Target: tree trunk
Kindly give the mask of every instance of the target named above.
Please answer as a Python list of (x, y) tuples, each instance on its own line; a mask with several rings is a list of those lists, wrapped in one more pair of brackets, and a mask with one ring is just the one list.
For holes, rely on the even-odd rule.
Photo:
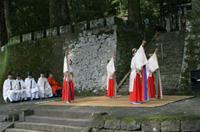
[(66, 0), (49, 0), (49, 11), (50, 25), (51, 27), (56, 26), (58, 26), (66, 24), (68, 22), (67, 18), (68, 18), (66, 6)]
[(140, 0), (128, 0), (128, 23), (131, 27), (132, 26), (137, 29), (141, 29), (140, 28), (142, 24), (141, 23), (140, 6)]
[(11, 26), (10, 20), (9, 17), (10, 19), (9, 10), (9, 0), (3, 0), (4, 2), (4, 12), (5, 22), (7, 33), (8, 40), (12, 35)]
[(6, 25), (5, 20), (4, 5), (4, 1), (2, 0), (0, 2), (0, 47), (1, 47), (7, 43), (8, 42), (8, 38)]

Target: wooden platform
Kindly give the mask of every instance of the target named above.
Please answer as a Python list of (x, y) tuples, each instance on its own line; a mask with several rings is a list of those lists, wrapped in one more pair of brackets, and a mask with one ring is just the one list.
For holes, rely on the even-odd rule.
[(130, 104), (129, 101), (129, 96), (120, 96), (113, 98), (109, 98), (105, 96), (97, 96), (93, 97), (78, 98), (72, 103), (68, 104), (62, 101), (58, 101), (46, 102), (40, 105), (55, 105), (60, 106), (58, 105), (64, 106), (62, 105), (77, 106), (93, 106), (110, 107), (157, 107), (162, 106), (175, 102), (191, 98), (194, 96), (164, 96), (164, 98), (160, 100), (161, 99), (152, 99), (149, 101), (145, 102), (141, 104)]

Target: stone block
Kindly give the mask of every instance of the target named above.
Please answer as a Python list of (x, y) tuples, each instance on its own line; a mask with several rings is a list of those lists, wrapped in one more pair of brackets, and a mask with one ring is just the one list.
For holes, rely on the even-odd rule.
[(20, 36), (15, 36), (11, 38), (10, 37), (8, 44), (13, 44), (20, 43)]
[(147, 132), (160, 132), (161, 130), (161, 123), (157, 121), (146, 121), (142, 122), (142, 131)]
[(108, 119), (110, 120), (106, 120), (105, 123), (104, 128), (108, 129), (119, 130), (121, 126), (120, 125), (120, 120), (114, 119)]
[(26, 33), (28, 34), (23, 34), (22, 36), (22, 40), (23, 42), (28, 41), (32, 40), (31, 39), (31, 33)]
[(68, 33), (72, 30), (70, 30), (70, 25), (66, 25), (64, 26), (60, 26), (59, 29), (60, 34)]
[(181, 124), (180, 126), (180, 121), (164, 121), (162, 122), (161, 123), (161, 131), (163, 132), (167, 132), (171, 131), (175, 132), (179, 132), (181, 128), (180, 129)]
[(44, 31), (36, 31), (38, 32), (34, 32), (34, 39), (36, 40), (40, 39), (44, 37)]
[(128, 131), (132, 130), (130, 131), (135, 130), (140, 130), (141, 128), (141, 124), (137, 122), (134, 120), (129, 121), (125, 120), (122, 120), (121, 123), (121, 129), (124, 130), (130, 130)]
[(200, 120), (187, 120), (185, 121), (181, 121), (181, 131), (185, 132), (188, 131), (200, 131)]

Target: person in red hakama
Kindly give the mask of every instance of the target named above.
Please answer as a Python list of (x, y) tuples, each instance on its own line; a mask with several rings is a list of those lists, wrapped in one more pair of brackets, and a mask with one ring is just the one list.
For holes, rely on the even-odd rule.
[(156, 93), (155, 88), (154, 79), (154, 75), (151, 73), (149, 73), (148, 78), (148, 90), (149, 98), (155, 98)]
[(110, 97), (111, 98), (115, 96), (115, 68), (114, 63), (114, 59), (113, 56), (107, 65), (107, 97)]
[(141, 72), (143, 67), (146, 63), (147, 61), (145, 53), (143, 47), (146, 41), (143, 41), (139, 49), (137, 50), (134, 48), (132, 51), (133, 57), (131, 61), (131, 69), (130, 80), (129, 87), (130, 97), (129, 99), (132, 104), (138, 104), (144, 101), (144, 93), (143, 95), (144, 90), (142, 88)]
[(53, 75), (50, 73), (48, 79), (49, 84), (51, 85), (52, 89), (53, 96), (59, 96), (57, 95), (61, 92), (58, 91), (61, 91), (62, 88), (60, 87), (58, 82), (54, 79)]
[(63, 82), (62, 97), (62, 101), (66, 101), (64, 102), (69, 103), (71, 102), (71, 92), (69, 80), (69, 74), (67, 71), (64, 76)]
[(135, 58), (135, 54), (137, 50), (134, 48), (133, 50), (132, 48), (133, 59), (132, 57), (131, 64), (131, 68), (130, 79), (129, 88), (129, 92), (130, 96), (129, 97), (129, 101), (133, 104), (137, 104), (142, 101), (141, 98), (141, 85), (140, 74), (136, 67), (135, 60), (136, 60)]
[(73, 80), (72, 82), (71, 74), (70, 74), (72, 70), (71, 69), (70, 63), (68, 58), (69, 54), (68, 49), (66, 49), (65, 52), (64, 62), (63, 69), (64, 76), (63, 85), (62, 96), (62, 100), (66, 102), (66, 103), (70, 103), (73, 97), (73, 93), (72, 91), (74, 87)]
[(70, 92), (71, 96), (71, 99), (74, 100), (74, 90), (75, 90), (74, 86), (73, 73), (72, 64), (72, 60), (70, 59), (68, 60), (69, 64), (69, 83), (71, 94)]
[(149, 90), (148, 88), (149, 93), (149, 97), (151, 98), (155, 98), (156, 96), (156, 90), (155, 83), (154, 72), (159, 69), (158, 60), (157, 61), (156, 50), (154, 53), (149, 59), (147, 63), (147, 72), (148, 76), (147, 74), (148, 78), (148, 86)]

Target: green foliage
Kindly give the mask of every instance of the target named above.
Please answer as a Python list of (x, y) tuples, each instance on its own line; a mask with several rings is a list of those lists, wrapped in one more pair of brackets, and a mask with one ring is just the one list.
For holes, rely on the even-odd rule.
[(149, 18), (152, 23), (156, 20), (158, 20), (160, 16), (160, 7), (159, 2), (157, 3), (153, 0), (149, 1), (145, 0), (140, 0), (141, 15), (143, 19), (148, 18)]
[(49, 14), (48, 0), (9, 0), (9, 10), (10, 16), (9, 16), (11, 24), (13, 35), (17, 35), (23, 33), (40, 30), (43, 29), (47, 28), (49, 25)]

